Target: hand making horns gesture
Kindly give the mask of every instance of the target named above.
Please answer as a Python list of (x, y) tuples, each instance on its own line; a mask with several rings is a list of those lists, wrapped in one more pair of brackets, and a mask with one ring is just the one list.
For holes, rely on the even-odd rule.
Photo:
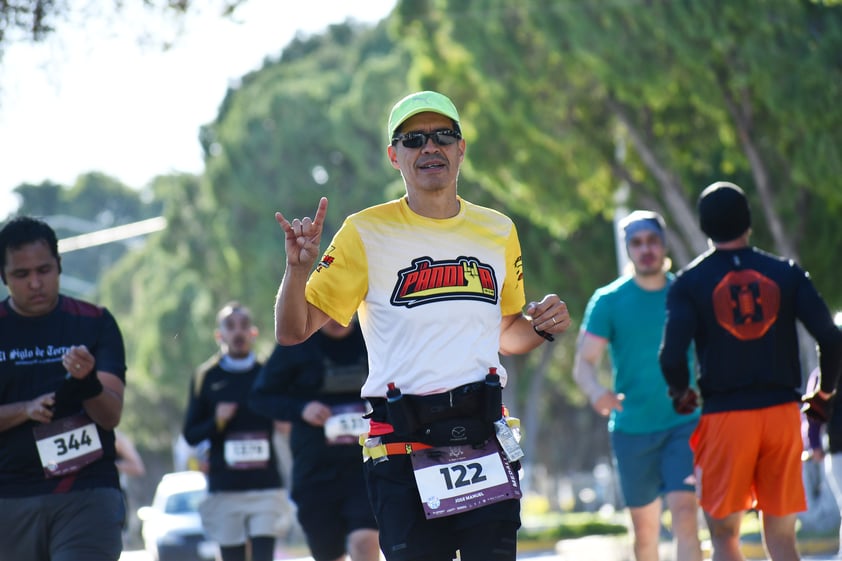
[(319, 257), (320, 240), (328, 204), (327, 197), (322, 197), (319, 202), (314, 219), (307, 217), (302, 219), (294, 218), (291, 223), (279, 212), (275, 212), (275, 218), (285, 233), (285, 247), (288, 266), (305, 266), (310, 268)]

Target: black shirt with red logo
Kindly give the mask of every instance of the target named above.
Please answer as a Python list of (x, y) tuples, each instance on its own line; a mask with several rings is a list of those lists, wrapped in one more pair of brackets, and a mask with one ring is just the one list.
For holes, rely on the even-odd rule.
[(703, 399), (703, 413), (761, 408), (800, 400), (802, 382), (797, 325), (799, 320), (820, 345), (821, 389), (827, 392), (833, 391), (842, 365), (842, 335), (834, 323), (830, 311), (805, 271), (795, 263), (751, 247), (734, 250), (711, 249), (680, 271), (667, 296), (667, 318), (660, 356), (661, 368), (670, 387), (678, 391), (686, 388), (689, 376), (685, 354), (692, 339), (695, 343), (699, 367), (698, 381)]

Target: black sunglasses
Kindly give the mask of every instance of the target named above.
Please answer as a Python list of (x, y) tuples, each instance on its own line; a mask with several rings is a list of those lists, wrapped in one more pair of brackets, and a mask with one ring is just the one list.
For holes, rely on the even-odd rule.
[(407, 133), (394, 135), (392, 139), (393, 146), (400, 140), (405, 148), (417, 149), (422, 147), (427, 144), (428, 139), (432, 139), (435, 144), (439, 146), (443, 146), (452, 145), (462, 138), (460, 133), (451, 129), (440, 129), (427, 133), (420, 131), (412, 131)]

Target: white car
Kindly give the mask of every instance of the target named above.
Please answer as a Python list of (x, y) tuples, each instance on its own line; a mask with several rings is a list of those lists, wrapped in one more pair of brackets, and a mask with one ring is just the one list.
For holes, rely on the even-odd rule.
[(207, 483), (205, 474), (197, 471), (185, 471), (165, 474), (156, 489), (152, 505), (141, 507), (138, 511), (138, 517), (142, 522), (141, 532), (146, 550), (154, 561), (202, 561), (216, 558), (217, 545), (206, 539), (197, 507), (207, 495)]

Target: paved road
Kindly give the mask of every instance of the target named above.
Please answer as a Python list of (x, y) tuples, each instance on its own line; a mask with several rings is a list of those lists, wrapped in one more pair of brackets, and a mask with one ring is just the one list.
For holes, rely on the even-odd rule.
[[(519, 561), (632, 561), (632, 550), (629, 542), (622, 539), (594, 536), (585, 538), (560, 542), (555, 551), (542, 551), (532, 552), (522, 551), (518, 557)], [(811, 553), (802, 557), (802, 561), (840, 561), (833, 553), (815, 553)], [(150, 557), (143, 551), (126, 551), (119, 561), (150, 561)], [(674, 561), (674, 551), (670, 543), (662, 543), (660, 558), (664, 561)], [(276, 561), (313, 561), (311, 557), (281, 556), (276, 557)], [(746, 552), (747, 558), (760, 561), (762, 558), (751, 552)], [(802, 551), (811, 551), (810, 547), (802, 547)]]
[[(518, 558), (525, 561), (571, 561), (575, 559), (577, 561), (613, 561), (610, 559), (601, 558), (596, 553), (588, 556), (580, 556), (562, 555), (549, 552), (527, 554)], [(120, 559), (120, 561), (149, 561), (152, 559), (143, 551), (126, 551)], [(803, 556), (802, 561), (838, 561), (839, 558), (832, 556)], [(292, 559), (277, 558), (277, 561), (313, 561), (312, 557)], [(627, 557), (615, 559), (615, 561), (624, 561), (631, 559)]]
[[(146, 552), (141, 550), (142, 551), (125, 551), (120, 558), (120, 561), (151, 561), (151, 557)], [(283, 557), (276, 557), (276, 561), (313, 561), (312, 557), (295, 558)]]

